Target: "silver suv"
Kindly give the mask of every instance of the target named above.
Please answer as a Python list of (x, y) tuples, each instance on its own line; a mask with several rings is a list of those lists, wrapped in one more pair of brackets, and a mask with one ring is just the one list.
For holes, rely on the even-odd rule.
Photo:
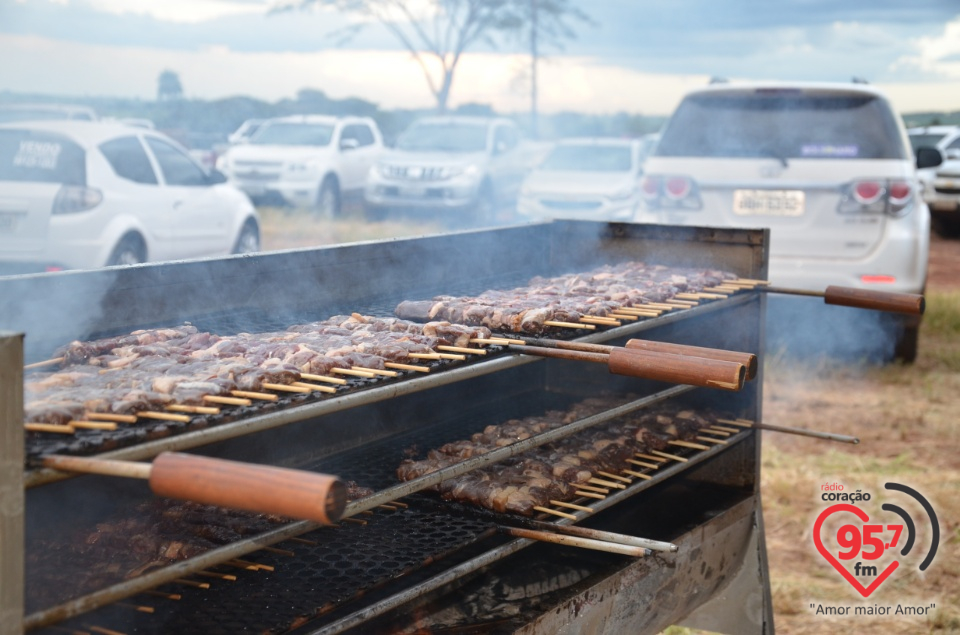
[[(644, 169), (642, 219), (655, 222), (720, 226), (767, 227), (771, 229), (769, 277), (776, 285), (822, 291), (828, 284), (913, 293), (922, 292), (926, 282), (930, 216), (922, 197), (904, 125), (882, 93), (864, 84), (792, 83), (715, 84), (689, 93), (674, 112)], [(899, 357), (913, 359), (919, 321), (906, 323), (897, 337)]]

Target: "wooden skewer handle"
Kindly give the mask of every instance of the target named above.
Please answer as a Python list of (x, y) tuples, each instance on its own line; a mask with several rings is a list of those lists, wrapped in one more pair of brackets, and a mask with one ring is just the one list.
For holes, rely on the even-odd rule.
[(647, 539), (618, 533), (586, 528), (575, 525), (561, 525), (533, 520), (527, 520), (523, 523), (532, 529), (567, 534), (581, 537), (618, 543), (658, 551), (675, 552), (679, 549), (675, 544)]
[(673, 383), (707, 387), (736, 391), (741, 390), (746, 374), (746, 369), (743, 364), (731, 361), (693, 357), (634, 349), (625, 349), (615, 348), (610, 352), (608, 365), (611, 373)]
[(710, 359), (725, 360), (743, 364), (746, 369), (746, 380), (755, 378), (758, 368), (757, 356), (753, 354), (726, 350), (653, 341), (638, 339), (632, 339), (626, 342), (626, 347), (632, 349), (640, 349), (655, 352), (669, 353)]
[(149, 482), (154, 493), (161, 496), (263, 513), (275, 514), (327, 524), (335, 523), (343, 513), (346, 503), (346, 488), (338, 478), (331, 475), (260, 465), (256, 465), (181, 453), (161, 453), (153, 462)]
[(618, 543), (608, 542), (592, 539), (519, 528), (500, 526), (498, 530), (508, 535), (558, 544), (590, 549), (638, 557), (646, 555), (648, 549)]
[(888, 292), (835, 286), (828, 286), (824, 293), (825, 303), (830, 304), (882, 311), (919, 315), (923, 314), (925, 309), (925, 300), (924, 295)]

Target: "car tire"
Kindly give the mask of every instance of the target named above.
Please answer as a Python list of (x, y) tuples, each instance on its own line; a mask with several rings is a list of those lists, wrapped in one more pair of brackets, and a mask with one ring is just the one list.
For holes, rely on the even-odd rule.
[(339, 187), (336, 177), (328, 175), (323, 181), (317, 195), (315, 208), (317, 216), (324, 219), (331, 220), (339, 216), (341, 209), (341, 199)]
[(919, 325), (905, 326), (897, 337), (894, 348), (894, 359), (908, 364), (915, 362), (918, 353)]
[(122, 238), (113, 251), (107, 262), (107, 266), (115, 266), (137, 264), (146, 262), (146, 248), (142, 239), (139, 235), (129, 234)]
[(234, 246), (232, 253), (237, 254), (253, 253), (260, 251), (260, 233), (257, 224), (252, 220), (248, 220), (244, 225), (239, 234)]

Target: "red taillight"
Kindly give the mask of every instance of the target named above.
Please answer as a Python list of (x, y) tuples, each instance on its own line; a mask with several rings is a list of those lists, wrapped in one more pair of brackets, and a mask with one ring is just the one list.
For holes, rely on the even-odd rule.
[(95, 207), (101, 203), (103, 199), (103, 194), (99, 189), (83, 186), (63, 185), (56, 195), (51, 212), (53, 214), (67, 214), (87, 211)]
[(884, 194), (884, 188), (880, 182), (872, 181), (862, 181), (855, 184), (854, 189), (854, 195), (859, 203), (867, 205), (874, 203)]
[(912, 192), (912, 189), (909, 183), (904, 181), (894, 181), (890, 183), (889, 192), (891, 198), (894, 203), (899, 203), (904, 201), (910, 197)]
[(691, 183), (689, 179), (685, 177), (676, 176), (667, 178), (664, 186), (665, 192), (668, 197), (676, 200), (684, 198), (691, 192)]
[(62, 271), (65, 269), (63, 267), (59, 266), (48, 266), (44, 268), (46, 272), (57, 272)]
[(894, 276), (884, 275), (861, 275), (861, 282), (868, 284), (892, 284), (896, 282), (896, 278)]
[(654, 199), (659, 195), (660, 187), (659, 177), (645, 176), (642, 181), (641, 186), (641, 191), (643, 196), (648, 199)]

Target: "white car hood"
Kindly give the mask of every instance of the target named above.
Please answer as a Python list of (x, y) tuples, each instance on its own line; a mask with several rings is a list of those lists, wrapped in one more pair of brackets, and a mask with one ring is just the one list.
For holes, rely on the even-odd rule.
[(294, 146), (272, 145), (247, 145), (231, 147), (228, 153), (229, 159), (233, 161), (277, 161), (282, 162), (314, 159), (320, 156), (328, 156), (332, 154), (330, 146)]
[(535, 171), (526, 178), (523, 190), (525, 194), (536, 195), (553, 194), (576, 195), (608, 195), (631, 188), (636, 186), (636, 180), (633, 176), (620, 172), (611, 173), (607, 172), (557, 171)]
[(404, 166), (441, 167), (458, 167), (465, 168), (471, 165), (484, 165), (489, 160), (484, 152), (472, 153), (422, 152), (412, 152), (396, 150), (388, 150), (382, 155), (380, 162), (387, 165)]

